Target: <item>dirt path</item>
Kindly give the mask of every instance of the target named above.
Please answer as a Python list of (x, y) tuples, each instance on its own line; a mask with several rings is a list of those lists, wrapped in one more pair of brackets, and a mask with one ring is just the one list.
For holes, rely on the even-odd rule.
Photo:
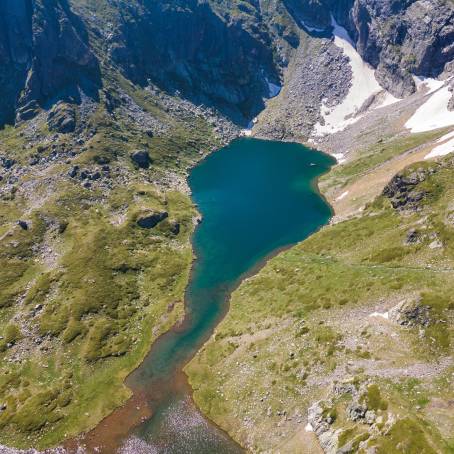
[(392, 159), (364, 174), (357, 179), (333, 194), (332, 200), (329, 200), (335, 212), (335, 216), (332, 222), (338, 222), (354, 215), (360, 212), (368, 202), (370, 202), (381, 193), (383, 189), (395, 174), (412, 164), (416, 162), (423, 161), (425, 156), (430, 152), (435, 145), (435, 142), (422, 147), (418, 147)]

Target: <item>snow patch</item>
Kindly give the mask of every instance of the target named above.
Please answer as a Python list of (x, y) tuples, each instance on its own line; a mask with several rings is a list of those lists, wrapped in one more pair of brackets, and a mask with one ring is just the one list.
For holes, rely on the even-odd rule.
[(258, 118), (256, 117), (249, 122), (249, 123), (246, 129), (241, 130), (240, 135), (241, 136), (246, 136), (248, 137), (252, 135), (252, 129), (254, 125), (258, 122)]
[(434, 92), (443, 86), (444, 82), (436, 79), (419, 76), (413, 76), (413, 79), (416, 85), (418, 91), (419, 91), (424, 87), (428, 88), (429, 90), (427, 94), (430, 94)]
[(388, 106), (400, 101), (401, 100), (395, 97), (390, 93), (386, 91), (384, 91), (384, 96), (381, 102), (375, 108)]
[(319, 136), (340, 131), (344, 129), (349, 125), (355, 123), (361, 117), (356, 115), (366, 101), (379, 93), (384, 92), (385, 95), (381, 101), (375, 108), (395, 103), (399, 100), (384, 90), (375, 79), (374, 69), (365, 62), (363, 60), (356, 50), (353, 42), (345, 29), (338, 24), (332, 16), (331, 19), (331, 24), (333, 28), (334, 44), (343, 50), (343, 53), (348, 57), (352, 72), (352, 78), (350, 90), (344, 100), (339, 104), (331, 108), (327, 106), (325, 101), (322, 102), (322, 114), (324, 121), (324, 125), (317, 123), (314, 129), (314, 134)]
[(381, 312), (374, 312), (369, 315), (371, 317), (379, 317), (388, 320), (389, 318), (389, 312), (379, 313)]
[(243, 129), (242, 131), (241, 129), (240, 135), (244, 137), (250, 137), (252, 134), (252, 130), (250, 129)]
[(339, 164), (341, 164), (346, 161), (346, 158), (345, 158), (343, 153), (333, 153), (333, 157), (336, 159)]
[(305, 426), (305, 431), (308, 432), (314, 432), (313, 426), (309, 423)]
[(438, 84), (434, 82), (423, 82), (429, 85), (431, 95), (424, 104), (423, 104), (418, 108), (410, 119), (406, 122), (405, 127), (409, 129), (412, 133), (423, 132), (432, 130), (452, 125), (454, 125), (454, 111), (448, 111), (448, 103), (452, 94), (449, 90), (449, 86), (442, 81), (436, 81)]
[(339, 201), (343, 199), (348, 195), (349, 191), (344, 191), (346, 192), (343, 192), (340, 196), (336, 198), (336, 201)]
[(454, 152), (454, 138), (451, 138), (451, 139), (444, 143), (433, 148), (431, 152), (425, 156), (424, 160), (430, 159), (435, 157), (444, 156), (450, 153)]
[(441, 143), (444, 142), (449, 139), (454, 138), (454, 130), (441, 137), (437, 140), (437, 143)]

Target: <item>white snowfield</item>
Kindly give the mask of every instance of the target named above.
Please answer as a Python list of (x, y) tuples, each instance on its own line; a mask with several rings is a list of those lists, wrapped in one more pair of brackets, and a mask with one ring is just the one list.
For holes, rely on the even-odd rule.
[(336, 159), (339, 164), (341, 164), (346, 161), (346, 159), (344, 155), (344, 153), (333, 153), (332, 156)]
[(340, 201), (344, 199), (349, 193), (349, 191), (346, 191), (344, 192), (339, 196), (336, 198), (336, 201)]
[(352, 41), (349, 36), (347, 31), (337, 23), (332, 16), (331, 23), (333, 28), (334, 40), (334, 44), (342, 49), (344, 54), (349, 57), (349, 62), (352, 72), (352, 78), (350, 90), (344, 100), (339, 104), (332, 108), (322, 104), (322, 114), (325, 124), (317, 123), (314, 128), (314, 135), (319, 136), (344, 130), (349, 125), (355, 123), (362, 115), (355, 115), (363, 105), (370, 97), (382, 93), (382, 102), (374, 107), (382, 107), (393, 103), (399, 100), (383, 89), (376, 80), (374, 73), (374, 69), (365, 62), (363, 60), (356, 50)]
[[(431, 152), (425, 156), (425, 160), (441, 156), (444, 156), (450, 153), (454, 152), (454, 138), (451, 138), (445, 142), (433, 148)], [(454, 132), (450, 133), (443, 137), (449, 136), (453, 137), (452, 136)]]
[(449, 90), (447, 82), (430, 79), (415, 79), (415, 81), (419, 80), (421, 82), (416, 86), (423, 84), (429, 86), (429, 93), (430, 97), (415, 112), (405, 125), (412, 133), (423, 132), (454, 125), (454, 111), (448, 111), (448, 103), (452, 94)]

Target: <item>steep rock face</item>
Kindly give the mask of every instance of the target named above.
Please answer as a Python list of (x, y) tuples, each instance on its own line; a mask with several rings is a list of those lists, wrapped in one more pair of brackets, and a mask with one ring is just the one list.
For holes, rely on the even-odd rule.
[(242, 21), (235, 17), (222, 18), (213, 12), (209, 4), (195, 0), (175, 1), (162, 1), (130, 2), (128, 9), (129, 14), (119, 16), (119, 28), (109, 36), (109, 55), (114, 62), (121, 67), (125, 75), (136, 83), (146, 85), (149, 79), (157, 85), (171, 92), (177, 91), (197, 103), (213, 104), (222, 109), (237, 120), (249, 118), (263, 107), (262, 100), (268, 93), (265, 76), (278, 80), (278, 70), (274, 62), (269, 37), (260, 27), (260, 18), (257, 18), (257, 32), (255, 36), (246, 30)]
[(20, 91), (25, 83), (27, 68), (31, 59), (32, 39), (31, 27), (32, 7), (30, 1), (24, 0), (6, 0), (0, 3), (0, 125), (14, 118), (15, 108), (15, 103)]
[(411, 74), (427, 77), (436, 77), (442, 73), (454, 57), (454, 11), (453, 4), (444, 0), (406, 0), (402, 1), (390, 0), (307, 0), (303, 2), (292, 0), (285, 0), (284, 2), (298, 25), (311, 34), (326, 36), (329, 32), (331, 15), (348, 30), (360, 55), (377, 70), (376, 75), (378, 82), (397, 97), (406, 97), (415, 91), (415, 84)]
[(0, 94), (5, 106), (0, 111), (0, 125), (11, 120), (15, 113), (19, 120), (25, 120), (33, 116), (38, 105), (43, 105), (53, 98), (67, 96), (69, 91), (74, 91), (76, 86), (99, 84), (99, 74), (98, 63), (88, 44), (88, 38), (81, 20), (72, 13), (66, 0), (7, 0), (0, 5), (2, 25), (0, 29), (0, 81), (5, 82), (1, 84)]
[(307, 40), (331, 39), (331, 15), (348, 30), (361, 56), (376, 69), (376, 77), (380, 84), (398, 97), (404, 97), (416, 90), (412, 74), (434, 77), (443, 72), (454, 57), (454, 9), (452, 4), (443, 0), (282, 0), (271, 2), (228, 0), (131, 0), (101, 0), (94, 2), (83, 0), (4, 0), (0, 5), (0, 125), (17, 117), (20, 121), (32, 117), (39, 106), (46, 107), (61, 99), (76, 103), (80, 87), (95, 98), (101, 78), (98, 60), (114, 66), (134, 83), (145, 86), (151, 83), (172, 94), (186, 98), (194, 103), (217, 107), (236, 123), (244, 125), (264, 107), (264, 100), (270, 95), (267, 81), (279, 84), (287, 68), (298, 58), (297, 48), (306, 45)]
[(454, 59), (454, 8), (448, 3), (441, 0), (407, 0), (403, 1), (387, 0), (356, 0), (351, 11), (348, 27), (355, 39), (358, 51), (363, 58), (377, 69), (376, 74), (377, 79), (382, 86), (392, 92), (395, 96), (404, 97), (414, 92), (416, 86), (410, 74), (428, 77), (436, 77), (445, 70), (446, 65)]

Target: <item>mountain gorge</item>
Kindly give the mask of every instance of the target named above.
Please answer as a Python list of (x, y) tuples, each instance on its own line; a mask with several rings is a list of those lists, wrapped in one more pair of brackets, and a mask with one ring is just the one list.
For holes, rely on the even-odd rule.
[(51, 449), (94, 427), (132, 396), (123, 380), (139, 365), (156, 339), (183, 318), (185, 293), (194, 257), (190, 241), (199, 217), (186, 181), (190, 168), (215, 150), (240, 136), (299, 142), (335, 156), (339, 163), (319, 181), (319, 189), (334, 209), (332, 222), (306, 241), (270, 260), (257, 275), (244, 281), (232, 296), (231, 310), (207, 343), (185, 369), (199, 408), (249, 452), (377, 452), (416, 453), (451, 452), (454, 447), (452, 333), (453, 329), (452, 272), (452, 190), (453, 160), (447, 154), (454, 150), (454, 2), (441, 0), (1, 0), (0, 9), (0, 319), (0, 443), (13, 449)]

